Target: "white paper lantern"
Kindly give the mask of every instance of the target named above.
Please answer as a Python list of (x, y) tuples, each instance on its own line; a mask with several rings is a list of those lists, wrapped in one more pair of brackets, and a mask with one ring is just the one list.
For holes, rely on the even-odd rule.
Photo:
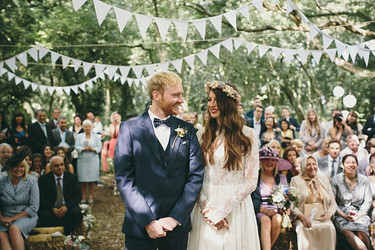
[(337, 86), (335, 87), (334, 87), (333, 91), (333, 95), (336, 97), (342, 97), (344, 95), (345, 91), (341, 86)]
[(351, 108), (355, 106), (357, 102), (357, 100), (355, 96), (352, 95), (348, 95), (343, 98), (343, 103), (345, 106), (346, 107)]

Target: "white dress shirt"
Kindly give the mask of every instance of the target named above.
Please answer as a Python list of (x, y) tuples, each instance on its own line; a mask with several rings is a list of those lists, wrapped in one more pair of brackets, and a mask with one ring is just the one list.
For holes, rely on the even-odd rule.
[[(170, 127), (164, 124), (159, 125), (156, 129), (154, 126), (154, 118), (159, 118), (157, 119), (164, 120), (162, 119), (161, 119), (151, 112), (151, 108), (150, 110), (149, 108), (148, 113), (152, 123), (152, 126), (154, 130), (156, 136), (162, 146), (165, 151), (167, 147), (169, 142), (170, 134)], [(169, 118), (169, 116), (166, 118), (165, 119)]]

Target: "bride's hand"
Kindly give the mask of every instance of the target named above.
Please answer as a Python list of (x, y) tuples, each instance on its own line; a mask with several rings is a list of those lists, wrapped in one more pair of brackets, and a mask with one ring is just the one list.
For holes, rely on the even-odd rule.
[(215, 229), (220, 230), (224, 228), (227, 229), (229, 229), (229, 225), (227, 220), (225, 218), (219, 222), (218, 223), (214, 225)]

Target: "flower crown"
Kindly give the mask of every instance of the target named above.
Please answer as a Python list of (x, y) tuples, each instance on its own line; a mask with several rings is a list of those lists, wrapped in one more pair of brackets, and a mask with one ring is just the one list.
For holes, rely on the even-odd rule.
[(227, 84), (223, 82), (219, 81), (214, 81), (210, 82), (207, 82), (205, 86), (206, 92), (208, 95), (211, 89), (219, 89), (226, 93), (228, 97), (230, 97), (237, 101), (239, 104), (241, 97), (235, 89)]

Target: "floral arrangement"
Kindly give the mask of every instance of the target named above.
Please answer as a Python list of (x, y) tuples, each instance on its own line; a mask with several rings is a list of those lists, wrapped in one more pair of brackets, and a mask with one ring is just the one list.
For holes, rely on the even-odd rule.
[(235, 89), (227, 84), (223, 82), (215, 81), (211, 81), (213, 82), (207, 82), (205, 87), (207, 95), (212, 89), (220, 89), (227, 94), (227, 96), (232, 98), (238, 102), (239, 103), (241, 99), (241, 97)]
[(296, 206), (298, 199), (298, 192), (297, 188), (293, 187), (290, 187), (286, 185), (278, 185), (274, 190), (273, 194), (271, 195), (270, 202), (277, 206), (282, 212), (283, 216), (283, 220), (282, 225), (283, 228), (290, 228), (292, 227), (291, 222), (289, 217), (289, 213), (288, 209), (291, 209)]
[(71, 234), (71, 235), (66, 236), (64, 243), (64, 245), (66, 245), (68, 249), (77, 249), (86, 250), (90, 249), (90, 246), (83, 241), (86, 239), (85, 237), (81, 235), (77, 236)]
[(175, 143), (178, 137), (182, 138), (187, 134), (188, 130), (186, 128), (182, 128), (179, 126), (177, 126), (179, 127), (174, 130), (178, 133), (177, 134), (173, 142), (172, 147), (173, 149), (175, 144)]

